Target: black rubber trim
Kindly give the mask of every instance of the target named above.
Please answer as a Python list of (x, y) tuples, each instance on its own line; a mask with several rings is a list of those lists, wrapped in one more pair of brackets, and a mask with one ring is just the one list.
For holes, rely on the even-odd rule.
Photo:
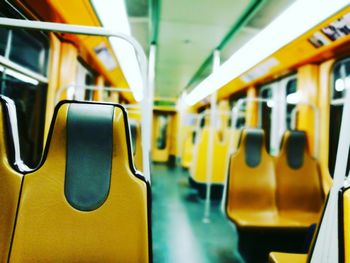
[(70, 104), (68, 112), (66, 134), (67, 132), (66, 161), (65, 188), (65, 196), (69, 204), (73, 207), (81, 211), (93, 211), (102, 205), (108, 197), (111, 179), (113, 144), (113, 124), (114, 108), (113, 106), (77, 104)]
[(245, 152), (245, 161), (248, 166), (252, 168), (256, 167), (260, 164), (263, 145), (264, 135), (263, 130), (259, 129), (248, 129), (244, 132), (246, 132), (246, 136), (244, 148)]
[(289, 136), (286, 141), (286, 150), (287, 162), (289, 166), (293, 169), (298, 169), (303, 166), (304, 161), (304, 157), (306, 149), (306, 133), (303, 131), (291, 131)]
[(132, 152), (132, 148), (130, 138), (130, 132), (127, 113), (126, 109), (122, 105), (110, 103), (83, 101), (66, 100), (62, 100), (56, 105), (51, 122), (47, 140), (44, 150), (42, 158), (37, 167), (31, 171), (25, 174), (29, 174), (34, 172), (40, 169), (43, 165), (47, 157), (54, 129), (55, 123), (59, 109), (62, 105), (72, 103), (90, 104), (107, 105), (111, 105), (121, 110), (123, 114), (124, 120), (124, 124), (126, 128), (125, 132), (126, 136), (127, 147), (128, 151), (129, 167), (134, 176), (146, 184), (147, 190), (147, 201), (148, 223), (148, 236), (149, 258), (149, 262), (153, 262), (152, 237), (152, 198), (150, 182), (146, 180), (146, 178), (138, 171), (136, 169), (133, 163)]

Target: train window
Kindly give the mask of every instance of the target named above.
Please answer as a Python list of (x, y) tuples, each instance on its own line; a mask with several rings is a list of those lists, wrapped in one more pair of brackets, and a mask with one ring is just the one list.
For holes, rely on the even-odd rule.
[(3, 56), (5, 55), (5, 52), (7, 44), (8, 35), (9, 31), (5, 29), (1, 28), (0, 29), (0, 55)]
[(272, 89), (270, 86), (266, 86), (260, 89), (260, 97), (269, 101), (268, 103), (260, 103), (259, 110), (260, 110), (259, 119), (259, 125), (265, 132), (266, 147), (269, 152), (270, 147), (270, 143), (271, 123), (271, 116), (273, 103), (272, 98)]
[(76, 87), (77, 87), (74, 92), (74, 96), (72, 93), (71, 96), (73, 95), (74, 99), (81, 100), (92, 100), (93, 98), (93, 90), (86, 89), (83, 87), (88, 86), (90, 86), (95, 84), (95, 76), (92, 70), (88, 68), (85, 64), (79, 60), (77, 66)]
[(42, 83), (22, 74), (18, 72), (6, 70), (4, 67), (3, 70), (1, 85), (1, 94), (13, 99), (16, 106), (19, 137), (21, 148), (21, 157), (26, 164), (31, 167), (35, 167), (40, 160), (43, 146), (43, 138), (45, 115), (46, 95), (47, 83)]
[(275, 155), (279, 153), (280, 142), (284, 133), (287, 128), (291, 129), (291, 114), (295, 106), (296, 105), (289, 105), (289, 103), (297, 104), (296, 96), (297, 90), (297, 80), (295, 75), (292, 75), (262, 86), (259, 92), (259, 97), (267, 100), (267, 103), (260, 103), (259, 110), (259, 125), (265, 130), (266, 146), (270, 154)]
[[(330, 105), (330, 115), (329, 138), (329, 158), (328, 163), (329, 167), (329, 171), (332, 177), (334, 172), (336, 156), (337, 152), (338, 144), (340, 129), (340, 125), (342, 116), (343, 106), (345, 95), (346, 90), (350, 88), (350, 58), (346, 58), (335, 63), (333, 70), (332, 83), (332, 95)], [(349, 170), (350, 161), (348, 157), (348, 163), (347, 174)]]
[[(19, 137), (21, 148), (21, 157), (26, 164), (31, 167), (35, 167), (40, 162), (43, 147), (43, 143), (45, 116), (45, 112), (47, 85), (47, 69), (49, 46), (49, 42), (47, 37), (41, 33), (36, 33), (19, 30), (6, 30), (2, 29), (0, 32), (0, 55), (3, 62), (0, 66), (0, 72), (1, 82), (0, 93), (10, 98), (14, 101), (16, 108), (18, 120)], [(10, 64), (15, 65), (16, 70), (6, 67)]]
[(33, 71), (45, 76), (47, 75), (46, 69), (47, 65), (46, 66), (48, 53), (47, 41), (41, 41), (43, 40), (37, 37), (40, 35), (33, 35), (32, 32), (21, 31), (15, 30), (17, 31), (12, 31), (12, 36), (10, 48), (10, 52), (9, 56), (10, 60)]
[(295, 94), (297, 94), (297, 79), (295, 78), (291, 78), (293, 79), (288, 80), (286, 88), (286, 93), (287, 105), (287, 109), (286, 120), (287, 128), (290, 129), (292, 128), (292, 114), (293, 110), (296, 106), (297, 101), (295, 99)]
[(167, 130), (169, 123), (169, 115), (161, 114), (162, 115), (158, 115), (158, 133), (156, 141), (157, 147), (158, 149), (162, 150), (166, 148), (167, 146)]
[[(236, 125), (235, 129), (236, 128), (239, 129), (244, 127), (246, 122), (245, 120), (245, 116), (246, 104), (245, 101), (240, 108), (241, 113), (237, 116)], [(241, 93), (231, 96), (229, 100), (230, 110), (237, 104), (238, 100), (247, 98), (246, 97), (246, 93)], [(228, 122), (229, 127), (231, 126), (232, 120), (230, 116), (229, 120), (229, 124)]]

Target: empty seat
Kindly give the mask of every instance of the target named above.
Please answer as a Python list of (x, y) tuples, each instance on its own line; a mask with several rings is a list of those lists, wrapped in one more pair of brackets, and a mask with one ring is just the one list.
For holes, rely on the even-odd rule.
[(42, 163), (38, 169), (26, 175), (24, 179), (9, 262), (149, 262), (151, 257), (150, 214), (149, 208), (150, 198), (149, 186), (141, 174), (136, 172), (132, 164), (132, 152), (126, 112), (121, 106), (78, 102), (74, 103), (64, 102), (56, 108)]
[(276, 160), (276, 167), (277, 189), (276, 197), (277, 205), (280, 215), (299, 222), (307, 227), (312, 224), (318, 222), (324, 201), (323, 190), (322, 191), (320, 172), (317, 162), (310, 154), (307, 144), (306, 134), (302, 131), (287, 131), (284, 136), (280, 154)]
[(228, 186), (226, 198), (226, 211), (228, 218), (237, 224), (240, 228), (247, 228), (302, 229), (308, 228), (309, 224), (305, 226), (305, 221), (298, 218), (291, 218), (280, 213), (276, 203), (276, 192), (278, 187), (276, 182), (275, 163), (272, 157), (266, 152), (264, 132), (260, 129), (243, 129), (240, 144), (236, 152), (231, 156), (228, 174)]
[[(350, 225), (350, 187), (344, 188), (339, 192), (338, 207), (339, 208), (338, 215), (338, 230), (339, 262), (350, 263), (350, 233), (349, 229)], [(313, 249), (312, 246), (308, 254), (298, 254), (278, 252), (271, 252), (269, 255), (269, 262), (274, 263), (291, 263), (289, 262), (304, 263), (309, 262), (312, 256)], [(313, 243), (315, 245), (318, 236), (316, 231), (315, 239)]]
[[(12, 166), (19, 170), (21, 170), (20, 164), (21, 160), (15, 157), (15, 154), (19, 154), (19, 149), (15, 149), (15, 144), (16, 142), (18, 147), (18, 139), (16, 131), (16, 127), (11, 127), (10, 120), (14, 125), (17, 121), (15, 108), (11, 106), (11, 101), (0, 95), (0, 172), (1, 170), (0, 177), (0, 262), (7, 262), (15, 221), (15, 219), (23, 176), (20, 172), (16, 172)], [(16, 158), (18, 163), (16, 165), (15, 163)]]
[(195, 141), (195, 131), (194, 133), (192, 126), (190, 130), (189, 128), (186, 135), (186, 138), (184, 142), (182, 155), (181, 158), (181, 166), (188, 169), (190, 166), (192, 161), (193, 155), (193, 149)]
[(228, 217), (241, 228), (248, 227), (252, 228), (261, 227), (274, 227), (283, 223), (279, 218), (275, 200), (276, 181), (275, 179), (274, 162), (271, 156), (265, 151), (265, 141), (263, 129), (245, 129), (242, 132), (240, 145), (235, 153), (231, 156), (229, 168), (228, 185), (226, 200), (226, 212)]
[[(214, 131), (214, 141), (212, 169), (212, 175), (211, 182), (214, 184), (219, 184), (223, 185), (225, 181), (227, 164), (229, 156), (229, 138), (230, 132), (226, 130), (223, 135), (221, 140), (219, 135), (219, 131)], [(196, 183), (205, 184), (207, 180), (207, 176), (206, 172), (207, 168), (207, 154), (209, 145), (209, 128), (204, 128), (199, 135), (200, 137), (198, 142), (195, 146), (190, 173), (192, 178)]]
[(307, 261), (307, 254), (298, 254), (288, 253), (274, 252), (270, 254), (269, 261), (271, 263), (306, 263)]

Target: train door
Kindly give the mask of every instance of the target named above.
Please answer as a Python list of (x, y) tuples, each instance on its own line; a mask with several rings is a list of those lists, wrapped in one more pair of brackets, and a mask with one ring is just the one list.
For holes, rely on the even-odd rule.
[(286, 129), (291, 127), (291, 113), (294, 107), (293, 105), (286, 104), (288, 103), (292, 103), (296, 104), (298, 101), (296, 87), (296, 74), (262, 86), (259, 91), (259, 97), (260, 97), (269, 101), (266, 103), (260, 103), (259, 110), (259, 126), (265, 130), (266, 138), (266, 146), (270, 154), (274, 155), (278, 154), (282, 137)]
[(153, 142), (152, 153), (153, 161), (158, 162), (166, 162), (169, 160), (170, 150), (170, 139), (171, 127), (172, 115), (168, 113), (164, 112), (155, 112), (154, 117)]
[[(18, 121), (19, 138), (21, 149), (21, 157), (25, 164), (30, 167), (34, 167), (40, 162), (43, 147), (45, 123), (45, 114), (48, 79), (47, 73), (49, 50), (49, 40), (48, 36), (42, 33), (34, 32), (30, 32), (23, 30), (10, 30), (1, 28), (0, 33), (0, 93), (10, 98), (14, 101), (16, 108)], [(13, 16), (10, 14), (0, 14), (0, 16)]]
[[(335, 63), (333, 68), (332, 75), (330, 110), (329, 140), (329, 159), (328, 163), (329, 167), (329, 171), (332, 177), (334, 172), (338, 143), (340, 131), (340, 127), (344, 102), (345, 98), (346, 90), (350, 89), (350, 58), (345, 58)], [(347, 172), (349, 169), (349, 157), (348, 161)]]

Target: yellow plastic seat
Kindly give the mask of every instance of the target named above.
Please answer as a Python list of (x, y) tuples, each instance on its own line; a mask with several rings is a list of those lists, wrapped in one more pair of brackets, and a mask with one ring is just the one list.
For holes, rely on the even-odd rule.
[(239, 228), (279, 229), (288, 228), (298, 228), (303, 227), (298, 221), (288, 219), (290, 218), (280, 216), (276, 203), (276, 180), (274, 162), (273, 158), (265, 151), (265, 141), (263, 129), (244, 129), (242, 133), (241, 141), (237, 151), (231, 156), (230, 160), (228, 182), (228, 187), (226, 199), (226, 212), (229, 219), (236, 223)]
[[(222, 140), (220, 137), (219, 131), (214, 131), (214, 144), (213, 155), (212, 174), (211, 183), (216, 184), (223, 185), (225, 181), (227, 171), (226, 171), (229, 154), (229, 141), (230, 131), (225, 131), (222, 136)], [(207, 176), (206, 172), (207, 168), (207, 155), (209, 144), (209, 128), (204, 128), (201, 132), (199, 140), (197, 144), (195, 145), (194, 154), (190, 171), (191, 176), (195, 183), (200, 184), (205, 184), (207, 180)]]
[(181, 161), (181, 166), (184, 168), (189, 168), (191, 164), (193, 156), (194, 141), (193, 136), (194, 132), (191, 128), (191, 130), (189, 130), (184, 143)]
[[(8, 134), (3, 120), (13, 118), (10, 115), (9, 108), (7, 107), (8, 101), (6, 101), (4, 97), (0, 96), (0, 151), (0, 201), (0, 262), (7, 262), (14, 227), (15, 223), (15, 219), (23, 176), (20, 172), (17, 172), (11, 167), (7, 152), (14, 151), (14, 149), (8, 149), (9, 144), (7, 142), (19, 139), (14, 137), (10, 134)], [(15, 111), (11, 112), (15, 117)], [(10, 126), (8, 122), (6, 126)], [(12, 148), (13, 145), (9, 146)], [(12, 119), (12, 121), (17, 121)]]
[(319, 221), (320, 213), (322, 209), (324, 201), (324, 197), (321, 182), (320, 171), (316, 160), (312, 158), (307, 147), (306, 134), (302, 131), (287, 131), (284, 137), (281, 149), (280, 154), (276, 159), (276, 171), (277, 187), (276, 200), (278, 209), (280, 216), (297, 222), (302, 226), (307, 227)]
[(150, 213), (149, 208), (150, 196), (149, 185), (140, 174), (135, 171), (132, 164), (132, 152), (128, 127), (126, 112), (121, 106), (77, 102), (75, 103), (62, 103), (56, 110), (42, 164), (37, 170), (25, 175), (22, 190), (9, 262), (149, 262), (151, 258)]
[(272, 252), (274, 253), (270, 253), (269, 260), (270, 263), (306, 263), (307, 261), (307, 254), (286, 253), (276, 252)]
[[(350, 230), (349, 232), (350, 226), (350, 188), (346, 188), (341, 190), (339, 197), (338, 204), (339, 209), (338, 213), (339, 233), (338, 232), (339, 240), (339, 262), (350, 263)], [(304, 263), (308, 262), (309, 257), (311, 257), (310, 253), (308, 254), (297, 254), (278, 252), (271, 252), (269, 255), (269, 262), (274, 263)], [(314, 237), (317, 238), (317, 236)]]
[(273, 160), (266, 151), (264, 145), (264, 134), (263, 130), (257, 129), (246, 129), (242, 131), (240, 146), (230, 159), (227, 196), (226, 199), (226, 212), (228, 217), (241, 228), (248, 227), (252, 228), (259, 227), (271, 227), (280, 223), (275, 202), (275, 192), (276, 186)]

